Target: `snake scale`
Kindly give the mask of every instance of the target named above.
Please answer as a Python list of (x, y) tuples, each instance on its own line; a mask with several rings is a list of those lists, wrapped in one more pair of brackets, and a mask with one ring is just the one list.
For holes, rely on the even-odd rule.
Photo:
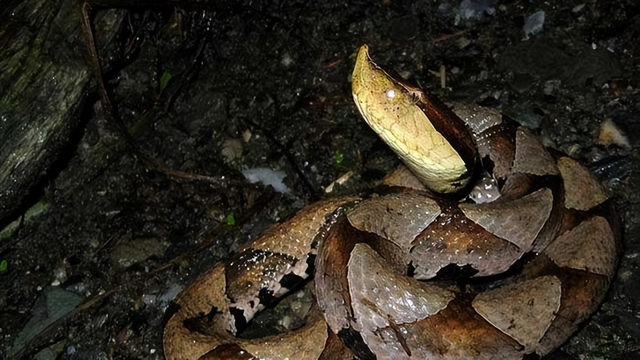
[[(506, 360), (546, 354), (564, 343), (601, 303), (614, 276), (620, 249), (620, 223), (604, 188), (584, 165), (556, 151), (546, 149), (532, 132), (509, 122), (493, 110), (457, 104), (450, 108), (428, 93), (388, 74), (371, 61), (366, 44), (358, 52), (352, 83), (354, 100), (364, 119), (401, 159), (405, 165), (386, 177), (375, 195), (365, 199), (350, 197), (325, 200), (307, 206), (289, 220), (273, 226), (263, 235), (239, 250), (232, 259), (216, 265), (199, 278), (176, 299), (178, 309), (170, 316), (164, 330), (164, 351), (167, 359), (483, 359)], [(269, 306), (314, 275), (317, 306), (312, 306), (304, 326), (289, 332), (253, 339), (238, 337), (258, 312)], [(195, 322), (207, 324), (206, 330), (193, 326)]]

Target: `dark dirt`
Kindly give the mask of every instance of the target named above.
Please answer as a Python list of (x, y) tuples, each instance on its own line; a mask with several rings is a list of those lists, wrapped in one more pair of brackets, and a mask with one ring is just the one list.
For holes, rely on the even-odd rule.
[[(399, 161), (362, 121), (351, 99), (349, 79), (356, 49), (363, 43), (370, 43), (374, 60), (414, 80), (447, 100), (464, 100), (498, 108), (517, 120), (537, 130), (550, 145), (590, 165), (612, 193), (625, 224), (624, 253), (618, 275), (603, 306), (569, 342), (546, 359), (640, 359), (640, 207), (638, 159), (640, 119), (640, 5), (630, 0), (598, 1), (453, 1), (431, 2), (393, 1), (357, 2), (295, 1), (187, 2), (160, 9), (123, 2), (119, 10), (98, 10), (95, 28), (106, 77), (121, 121), (120, 126), (102, 110), (91, 75), (78, 85), (89, 90), (71, 100), (79, 104), (65, 132), (66, 144), (29, 185), (35, 192), (9, 216), (18, 219), (0, 231), (0, 357), (54, 359), (163, 359), (161, 337), (163, 315), (171, 299), (201, 272), (274, 223), (290, 215), (311, 201), (348, 192), (365, 193)], [(241, 171), (258, 167), (282, 171), (289, 191), (286, 195), (246, 180)], [(599, 123), (610, 118), (628, 135), (629, 146), (598, 146)], [(73, 43), (73, 54), (84, 51), (79, 7), (74, 2), (58, 0), (59, 5), (78, 8), (63, 20), (74, 25), (59, 49)], [(525, 18), (540, 10), (545, 12), (544, 28), (537, 34), (524, 34)], [(7, 3), (21, 11), (3, 11), (19, 26), (27, 26), (25, 4)], [(328, 195), (323, 189), (349, 171), (354, 175)], [(446, 88), (440, 88), (439, 68), (446, 69)], [(485, 9), (465, 19), (462, 9)]]

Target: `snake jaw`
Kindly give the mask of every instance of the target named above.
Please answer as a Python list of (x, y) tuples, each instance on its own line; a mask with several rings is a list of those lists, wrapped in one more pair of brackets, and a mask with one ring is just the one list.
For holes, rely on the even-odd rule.
[[(459, 141), (458, 137), (452, 138), (451, 134), (465, 133), (464, 139), (472, 138), (463, 122), (444, 105), (431, 103), (429, 97), (419, 89), (405, 84), (385, 72), (370, 59), (367, 45), (363, 45), (359, 50), (353, 74), (352, 89), (354, 100), (362, 116), (369, 125), (393, 150), (420, 180), (432, 191), (443, 194), (454, 193), (467, 186), (471, 179), (476, 157), (473, 151), (465, 151), (473, 146), (472, 140), (461, 148), (452, 143)], [(424, 110), (437, 108), (430, 112)]]

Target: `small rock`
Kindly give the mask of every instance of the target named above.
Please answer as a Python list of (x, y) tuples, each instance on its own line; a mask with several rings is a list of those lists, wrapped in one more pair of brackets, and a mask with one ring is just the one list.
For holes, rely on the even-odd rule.
[(603, 146), (608, 147), (612, 145), (616, 145), (620, 147), (630, 149), (631, 145), (629, 140), (625, 133), (610, 119), (607, 119), (601, 123), (597, 143)]
[(288, 67), (294, 62), (289, 53), (285, 53), (282, 58), (281, 61), (282, 65), (286, 67)]
[(228, 139), (223, 142), (221, 152), (222, 157), (223, 157), (225, 162), (230, 163), (237, 159), (242, 158), (243, 149), (243, 145), (241, 139)]
[(553, 79), (555, 80), (549, 80), (544, 83), (543, 91), (545, 95), (551, 95), (559, 89), (561, 84), (561, 80)]
[(485, 14), (492, 15), (495, 13), (495, 8), (492, 7), (489, 1), (473, 0), (465, 0), (460, 4), (459, 15), (462, 20), (479, 20), (483, 19)]
[(253, 183), (260, 182), (266, 185), (271, 185), (275, 191), (282, 193), (289, 193), (292, 191), (282, 182), (286, 176), (285, 172), (280, 171), (276, 171), (268, 168), (261, 167), (259, 168), (247, 169), (242, 172), (245, 177), (249, 182)]
[(252, 134), (250, 130), (248, 129), (242, 133), (242, 138), (245, 143), (248, 143), (252, 136)]
[(136, 238), (123, 241), (112, 250), (110, 256), (111, 260), (116, 264), (122, 267), (128, 267), (134, 264), (145, 260), (152, 256), (161, 256), (168, 245), (160, 239), (151, 237), (152, 238)]
[(536, 35), (542, 31), (545, 20), (545, 11), (539, 11), (529, 16), (526, 20), (524, 27), (524, 31), (526, 35)]

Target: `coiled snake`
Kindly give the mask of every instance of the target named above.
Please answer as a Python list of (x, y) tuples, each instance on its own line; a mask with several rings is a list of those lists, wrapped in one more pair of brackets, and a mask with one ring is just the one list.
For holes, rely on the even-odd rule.
[[(545, 355), (563, 343), (600, 304), (613, 278), (620, 250), (620, 225), (604, 189), (589, 170), (571, 158), (545, 148), (529, 130), (515, 126), (491, 110), (460, 105), (451, 109), (432, 96), (386, 73), (371, 61), (366, 44), (360, 49), (353, 74), (353, 97), (364, 119), (397, 154), (406, 165), (386, 177), (378, 194), (366, 199), (351, 197), (326, 200), (309, 205), (285, 223), (275, 225), (259, 238), (238, 251), (232, 260), (217, 265), (199, 278), (175, 300), (180, 309), (169, 318), (164, 331), (164, 351), (167, 359), (352, 359), (520, 359), (529, 354)], [(270, 305), (315, 273), (316, 303), (304, 326), (291, 332), (257, 339), (236, 338), (258, 311)], [(195, 331), (188, 324), (195, 319), (207, 319), (208, 331)]]

